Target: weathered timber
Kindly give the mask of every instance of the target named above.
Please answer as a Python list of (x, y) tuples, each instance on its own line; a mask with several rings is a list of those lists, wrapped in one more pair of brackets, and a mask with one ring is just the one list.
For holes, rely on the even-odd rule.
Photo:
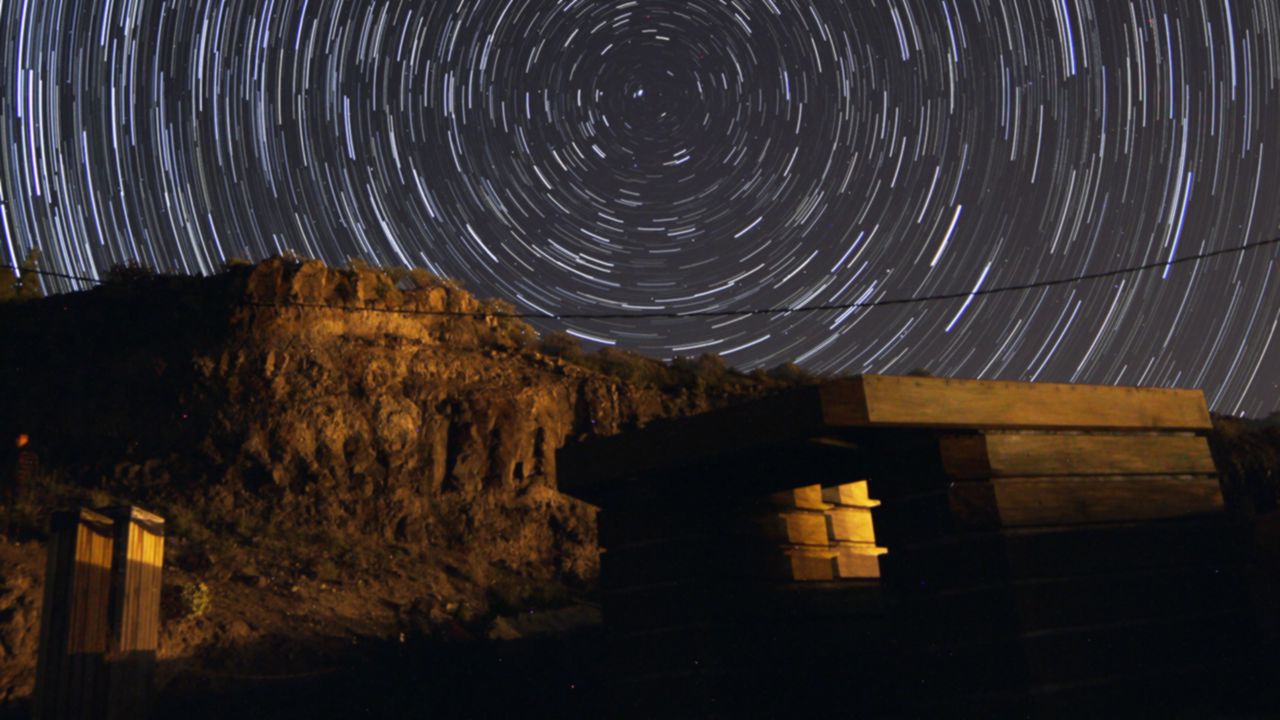
[(150, 714), (154, 697), (154, 678), (160, 628), (160, 609), (164, 540), (164, 519), (135, 506), (105, 508), (102, 513), (114, 520), (114, 542), (111, 596), (108, 610), (111, 631), (106, 655), (109, 668), (108, 719), (141, 720)]
[(809, 510), (828, 510), (833, 506), (824, 500), (824, 490), (821, 485), (811, 484), (792, 489), (770, 494), (769, 502), (779, 507)]
[(823, 422), (830, 427), (893, 426), (943, 428), (1126, 430), (1210, 430), (1211, 422), (1201, 390), (1126, 387), (870, 375), (820, 385)]
[(1255, 630), (1250, 617), (1236, 611), (1204, 616), (1184, 617), (1152, 622), (1134, 622), (1024, 634), (976, 644), (954, 646), (938, 645), (915, 645), (920, 651), (905, 660), (922, 695), (965, 696), (997, 690), (1021, 690), (1041, 684), (1063, 684), (1108, 678), (1133, 672), (1139, 668), (1149, 671), (1178, 668), (1210, 658), (1227, 656), (1239, 650), (1239, 640)]
[(1064, 525), (1175, 518), (1216, 513), (1223, 511), (1223, 499), (1218, 481), (1215, 477), (1087, 476), (1083, 477), (1019, 478), (998, 479), (983, 483), (975, 482), (954, 483), (949, 491), (950, 508), (957, 527), (967, 528)]
[[(799, 389), (730, 408), (678, 420), (657, 422), (633, 433), (568, 445), (558, 452), (557, 469), (560, 490), (601, 507), (619, 497), (619, 490), (638, 483), (649, 491), (657, 471), (702, 463), (715, 468), (735, 461), (740, 453), (775, 455), (785, 446), (803, 445), (832, 434), (845, 445), (828, 445), (845, 451), (843, 471), (854, 471), (853, 477), (804, 479), (791, 474), (783, 461), (775, 463), (774, 470), (756, 475), (763, 482), (749, 491), (772, 492), (810, 483), (833, 485), (867, 476), (856, 464), (859, 453), (867, 463), (866, 445), (884, 436), (860, 431), (894, 428), (1207, 431), (1211, 425), (1202, 392), (1190, 390), (1098, 386), (866, 375)], [(789, 451), (781, 453), (794, 461), (804, 461), (799, 454)]]
[(879, 578), (881, 574), (881, 560), (887, 552), (886, 548), (876, 546), (872, 543), (849, 543), (832, 545), (836, 555), (836, 577), (842, 579), (864, 578), (868, 579)]
[(51, 521), (51, 535), (48, 550), (33, 715), (40, 720), (56, 720), (101, 717), (107, 701), (108, 677), (106, 662), (109, 634), (107, 607), (110, 589), (113, 526), (110, 518), (87, 509), (53, 513)]
[(1225, 515), (1191, 519), (1099, 525), (1001, 529), (950, 536), (926, 543), (898, 545), (881, 560), (884, 577), (898, 587), (915, 591), (928, 591), (963, 588), (1011, 580), (1038, 579), (1135, 570), (1154, 570), (1182, 565), (1205, 565), (1245, 556), (1250, 543), (1246, 527)]
[[(1210, 426), (1201, 392), (869, 376), (831, 383), (732, 410), (668, 424), (566, 450), (562, 489), (600, 506), (602, 604), (616, 652), (627, 653), (643, 642), (637, 630), (654, 630), (647, 675), (627, 679), (663, 688), (697, 676), (712, 715), (727, 709), (715, 700), (804, 654), (758, 652), (737, 641), (795, 611), (816, 620), (813, 608), (776, 604), (776, 587), (815, 588), (831, 615), (819, 624), (835, 633), (871, 621), (893, 632), (857, 649), (860, 657), (876, 652), (905, 679), (897, 694), (953, 715), (975, 697), (1024, 699), (1030, 689), (1106, 682), (1144, 670), (1180, 668), (1249, 637), (1247, 597), (1240, 566), (1241, 534), (1227, 521), (1204, 433)], [(678, 663), (662, 653), (693, 640), (690, 627), (719, 622), (730, 628), (727, 639), (691, 648)], [(886, 594), (833, 603), (845, 576), (878, 593), (882, 572)], [(890, 611), (863, 609), (871, 597), (892, 599)], [(713, 669), (708, 659), (722, 650), (731, 664)], [(851, 661), (836, 659), (836, 678), (847, 677)], [(759, 578), (790, 579), (765, 590)]]
[(768, 579), (788, 580), (802, 582), (829, 581), (839, 579), (836, 564), (836, 552), (829, 547), (791, 546), (778, 553), (766, 555), (761, 559), (761, 572)]
[(788, 544), (819, 546), (825, 548), (828, 543), (828, 515), (821, 511), (798, 511), (775, 512), (745, 517), (731, 525), (736, 526), (737, 533)]
[(825, 528), (829, 539), (839, 541), (862, 542), (876, 542), (871, 510), (869, 507), (838, 507), (826, 512), (825, 517), (826, 523)]
[(1127, 434), (1090, 435), (1070, 434), (985, 433), (976, 435), (948, 435), (939, 439), (944, 470), (955, 479), (979, 479), (1021, 476), (1153, 474), (1158, 475), (1211, 474), (1217, 472), (1205, 437), (1190, 435), (1149, 435)]
[(864, 480), (820, 488), (822, 498), (825, 502), (836, 505), (865, 508), (874, 507), (880, 505), (880, 500), (872, 498), (869, 493), (868, 481)]
[(910, 609), (917, 611), (911, 632), (933, 644), (956, 645), (979, 642), (999, 636), (1128, 622), (1150, 622), (1248, 609), (1247, 574), (1244, 566), (1207, 565), (1018, 581), (932, 593), (921, 592), (906, 600)]
[(1264, 716), (1263, 707), (1241, 700), (1257, 693), (1251, 686), (1257, 680), (1239, 658), (1231, 657), (1224, 662), (1221, 656), (1210, 659), (1197, 659), (1176, 665), (1151, 668), (1137, 667), (1103, 678), (1033, 684), (1027, 687), (983, 693), (963, 693), (963, 698), (916, 697), (911, 705), (914, 715), (921, 717), (957, 717), (957, 708), (964, 708), (960, 715), (971, 718), (1026, 717), (1048, 720), (1073, 720), (1084, 717), (1260, 717)]

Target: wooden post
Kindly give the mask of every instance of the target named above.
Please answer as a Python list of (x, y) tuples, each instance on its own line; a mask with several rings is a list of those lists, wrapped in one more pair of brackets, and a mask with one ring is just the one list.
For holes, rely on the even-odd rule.
[(34, 715), (38, 720), (78, 720), (99, 717), (105, 702), (107, 687), (105, 656), (109, 634), (106, 611), (110, 586), (113, 523), (110, 518), (87, 509), (53, 513), (51, 524), (51, 537), (48, 550), (36, 683)]
[(110, 631), (106, 656), (109, 680), (107, 715), (108, 720), (141, 720), (149, 715), (154, 692), (154, 674), (160, 626), (161, 575), (163, 562), (164, 519), (136, 506), (106, 508), (102, 512), (114, 520), (114, 548), (112, 562), (111, 592), (108, 613)]

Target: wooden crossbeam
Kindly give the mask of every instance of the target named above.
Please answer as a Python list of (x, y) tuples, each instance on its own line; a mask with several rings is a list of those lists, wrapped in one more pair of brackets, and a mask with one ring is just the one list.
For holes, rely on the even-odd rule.
[(945, 428), (1102, 429), (1131, 430), (1146, 429), (1208, 431), (1212, 426), (1202, 391), (1195, 390), (976, 380), (899, 376), (868, 375), (819, 386), (823, 424), (832, 427), (896, 426)]
[(1136, 474), (1169, 475), (1194, 474), (1214, 474), (1216, 469), (1206, 437), (1190, 435), (1146, 435), (1124, 434), (1090, 435), (1038, 433), (1032, 434), (984, 433), (977, 435), (951, 435), (940, 438), (940, 450), (944, 468), (949, 476), (958, 479), (978, 479), (999, 477), (1102, 474), (1113, 475)]
[(1223, 500), (1218, 480), (1214, 477), (1159, 477), (1091, 476), (1087, 477), (1052, 477), (999, 479), (988, 482), (956, 482), (949, 490), (950, 511), (959, 527), (1007, 527), (1080, 524), (1178, 518), (1222, 512)]

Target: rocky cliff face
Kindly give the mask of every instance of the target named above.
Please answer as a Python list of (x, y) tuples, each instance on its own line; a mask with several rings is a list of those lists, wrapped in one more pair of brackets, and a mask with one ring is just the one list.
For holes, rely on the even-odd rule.
[[(397, 546), (431, 571), (402, 565), (394, 574), (458, 579), (451, 589), (401, 586), (397, 608), (432, 594), (431, 622), (447, 620), (434, 606), (459, 605), (445, 596), (472, 594), (472, 606), (490, 604), (484, 587), (500, 576), (581, 588), (591, 584), (597, 569), (593, 510), (555, 491), (555, 450), (569, 438), (615, 433), (663, 417), (693, 413), (763, 391), (771, 384), (743, 380), (729, 389), (641, 387), (541, 352), (535, 332), (521, 322), (491, 314), (503, 309), (420, 272), (391, 274), (361, 267), (337, 271), (318, 263), (276, 259), (207, 279), (139, 278), (86, 292), (0, 307), (5, 342), (0, 347), (0, 424), (6, 444), (18, 433), (29, 434), (52, 487), (35, 504), (75, 500), (132, 502), (168, 515), (171, 577), (269, 587), (262, 577), (296, 575), (337, 585), (387, 569), (378, 549)], [(29, 632), (7, 659), (29, 688)]]

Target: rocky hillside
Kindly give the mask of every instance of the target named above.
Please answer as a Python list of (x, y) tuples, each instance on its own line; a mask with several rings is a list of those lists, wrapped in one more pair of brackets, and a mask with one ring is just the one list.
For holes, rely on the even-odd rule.
[[(276, 672), (309, 672), (324, 661), (324, 642), (518, 636), (536, 631), (529, 611), (541, 611), (550, 625), (590, 618), (587, 598), (597, 569), (593, 510), (555, 491), (555, 451), (567, 438), (615, 433), (663, 417), (690, 414), (808, 380), (793, 368), (743, 376), (711, 357), (668, 365), (623, 353), (585, 354), (562, 336), (542, 338), (523, 322), (497, 316), (510, 309), (500, 303), (479, 301), (455, 285), (419, 271), (382, 272), (358, 265), (345, 270), (278, 258), (204, 279), (164, 277), (123, 269), (94, 291), (0, 304), (0, 428), (7, 453), (18, 433), (29, 435), (39, 471), (26, 479), (0, 560), (0, 702), (29, 694), (32, 686), (45, 518), (53, 506), (130, 502), (167, 517), (165, 677), (181, 685), (222, 663), (241, 673), (258, 673), (249, 653)], [(8, 455), (0, 471), (11, 483), (16, 460)]]

